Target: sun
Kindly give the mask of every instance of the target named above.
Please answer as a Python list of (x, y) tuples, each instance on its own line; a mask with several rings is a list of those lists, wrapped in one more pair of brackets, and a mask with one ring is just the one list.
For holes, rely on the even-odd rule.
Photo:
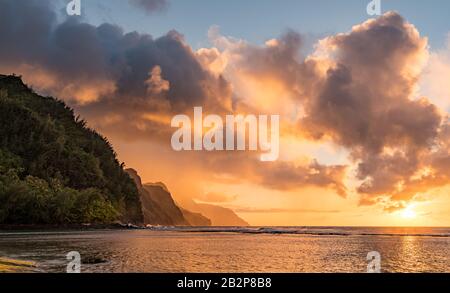
[(412, 207), (408, 207), (406, 208), (401, 212), (401, 216), (406, 219), (413, 219), (417, 217), (417, 215), (415, 211), (414, 211)]

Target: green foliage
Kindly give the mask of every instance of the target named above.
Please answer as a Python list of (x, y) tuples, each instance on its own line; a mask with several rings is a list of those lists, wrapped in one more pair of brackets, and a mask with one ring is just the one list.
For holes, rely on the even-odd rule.
[(74, 112), (61, 101), (36, 95), (21, 82), (20, 78), (0, 76), (0, 223), (40, 224), (55, 223), (104, 223), (119, 220), (138, 223), (143, 219), (137, 189), (118, 161), (111, 145), (106, 139), (93, 130), (86, 127), (86, 122), (74, 117)]
[(60, 224), (83, 223), (108, 223), (113, 221), (118, 217), (117, 212), (111, 204), (99, 190), (93, 188), (80, 191), (62, 186), (57, 180), (53, 180), (51, 184), (41, 179), (32, 176), (28, 176), (22, 181), (14, 170), (9, 170), (8, 172), (0, 175), (0, 223), (29, 224)]

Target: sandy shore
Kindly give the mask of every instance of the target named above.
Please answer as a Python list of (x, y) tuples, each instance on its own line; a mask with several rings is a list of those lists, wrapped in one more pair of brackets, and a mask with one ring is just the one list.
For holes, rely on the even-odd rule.
[(20, 273), (35, 272), (36, 270), (36, 266), (34, 262), (30, 261), (25, 261), (12, 259), (1, 257), (0, 258), (0, 273)]

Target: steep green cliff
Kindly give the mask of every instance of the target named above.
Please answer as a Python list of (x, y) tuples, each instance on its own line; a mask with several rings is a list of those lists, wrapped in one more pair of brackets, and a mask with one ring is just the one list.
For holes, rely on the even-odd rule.
[(63, 102), (50, 97), (39, 96), (26, 86), (19, 77), (0, 75), (0, 224), (66, 224), (89, 223), (110, 223), (116, 221), (142, 223), (143, 219), (138, 191), (133, 181), (125, 172), (109, 142), (95, 131), (87, 127), (85, 122), (74, 115), (73, 111)]

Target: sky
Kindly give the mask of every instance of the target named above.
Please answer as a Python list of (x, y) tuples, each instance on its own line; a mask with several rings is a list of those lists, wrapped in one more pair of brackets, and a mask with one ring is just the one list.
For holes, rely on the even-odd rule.
[[(174, 29), (184, 34), (190, 45), (196, 49), (208, 43), (207, 32), (211, 26), (216, 25), (220, 27), (223, 34), (237, 38), (244, 39), (252, 43), (263, 44), (266, 40), (277, 36), (286, 29), (290, 28), (315, 37), (347, 31), (354, 25), (369, 18), (366, 12), (367, 0), (284, 0), (280, 1), (266, 0), (230, 0), (226, 1), (214, 0), (170, 0), (162, 12), (149, 15), (145, 12), (136, 10), (131, 7), (129, 2), (121, 0), (88, 0), (84, 9), (85, 16), (90, 23), (99, 24), (105, 22), (118, 23), (128, 31), (136, 31), (148, 33), (156, 37), (164, 34), (168, 31)], [(382, 5), (382, 11), (396, 10), (417, 26), (421, 32), (430, 38), (430, 45), (436, 49), (445, 45), (445, 39), (450, 29), (448, 14), (450, 10), (450, 3), (445, 0), (419, 1), (414, 0), (383, 0)]]
[[(39, 92), (63, 99), (112, 143), (121, 161), (138, 171), (144, 182), (164, 182), (181, 205), (196, 202), (214, 204), (230, 208), (252, 225), (389, 226), (450, 226), (450, 125), (448, 117), (450, 108), (450, 24), (448, 20), (450, 5), (448, 1), (420, 1), (382, 0), (383, 16), (375, 17), (366, 14), (367, 0), (330, 1), (214, 0), (82, 0), (82, 16), (66, 17), (64, 0), (0, 0), (0, 73), (18, 73)], [(280, 114), (280, 156), (276, 162), (260, 162), (258, 151), (206, 152), (173, 151), (170, 142), (174, 129), (170, 126), (173, 115), (184, 114), (192, 118), (195, 106), (202, 106), (205, 113), (223, 116), (230, 114)]]

